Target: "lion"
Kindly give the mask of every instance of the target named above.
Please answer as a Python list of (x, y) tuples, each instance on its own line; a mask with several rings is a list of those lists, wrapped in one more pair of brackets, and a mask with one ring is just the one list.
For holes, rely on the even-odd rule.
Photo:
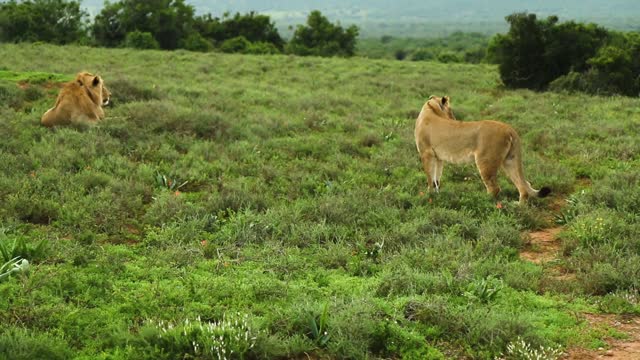
[(488, 120), (467, 122), (457, 121), (450, 106), (450, 100), (448, 96), (441, 97), (431, 96), (422, 108), (417, 118), (414, 132), (416, 144), (428, 182), (428, 190), (439, 191), (444, 162), (453, 163), (466, 163), (475, 162), (488, 193), (496, 198), (501, 189), (497, 182), (497, 173), (501, 167), (517, 188), (519, 193), (519, 203), (524, 203), (531, 197), (545, 197), (551, 192), (550, 188), (544, 187), (536, 191), (525, 178), (524, 173), (522, 159), (521, 139), (515, 130), (507, 124), (498, 121)]
[(105, 115), (103, 107), (109, 104), (111, 93), (106, 87), (101, 77), (87, 72), (80, 72), (73, 81), (66, 83), (60, 91), (54, 107), (46, 111), (41, 118), (41, 123), (47, 127), (52, 127), (58, 125), (66, 125), (74, 123), (94, 123), (104, 118)]

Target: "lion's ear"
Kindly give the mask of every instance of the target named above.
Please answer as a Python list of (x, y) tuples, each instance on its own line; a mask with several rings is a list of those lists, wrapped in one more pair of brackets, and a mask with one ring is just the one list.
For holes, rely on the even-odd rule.
[(98, 76), (95, 76), (92, 82), (92, 85), (95, 86), (99, 85), (100, 81), (100, 80)]
[(449, 98), (448, 96), (443, 96), (441, 100), (442, 106), (446, 106), (448, 104)]
[[(432, 109), (431, 110), (438, 114), (441, 114), (442, 112), (442, 110), (439, 105), (437, 102), (438, 101), (432, 102), (433, 101), (428, 101), (427, 104), (428, 107)], [(437, 103), (438, 105), (436, 105)]]

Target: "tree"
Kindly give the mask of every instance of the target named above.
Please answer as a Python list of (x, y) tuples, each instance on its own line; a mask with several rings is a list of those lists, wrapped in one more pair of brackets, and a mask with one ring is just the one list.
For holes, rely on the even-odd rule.
[(121, 17), (124, 12), (122, 3), (110, 3), (106, 1), (104, 6), (100, 13), (96, 15), (92, 28), (93, 37), (97, 44), (97, 45), (109, 47), (116, 47), (122, 44), (126, 37), (127, 33), (135, 31), (137, 29), (127, 29), (122, 18)]
[(61, 44), (67, 44), (81, 41), (86, 39), (86, 23), (87, 13), (81, 9), (79, 1), (53, 0), (35, 0), (21, 1), (11, 0), (0, 4), (0, 41), (6, 42), (39, 41)]
[(498, 63), (501, 78), (505, 85), (516, 88), (521, 87), (542, 90), (553, 78), (548, 80), (545, 62), (545, 37), (550, 27), (557, 23), (558, 18), (553, 16), (544, 21), (537, 20), (536, 14), (514, 13), (505, 18), (510, 24), (509, 32), (505, 35), (499, 34), (494, 37), (489, 44), (488, 50), (490, 59)]
[(298, 25), (288, 46), (288, 51), (297, 55), (330, 56), (353, 56), (355, 52), (356, 39), (360, 30), (354, 25), (345, 29), (338, 25), (333, 24), (317, 10), (311, 12), (307, 19), (307, 25)]
[(195, 10), (191, 5), (186, 4), (184, 0), (122, 0), (115, 3), (106, 3), (102, 11), (96, 17), (92, 28), (94, 37), (99, 45), (112, 47), (121, 45), (128, 33), (135, 31), (151, 33), (162, 49), (175, 49), (193, 33), (194, 18)]

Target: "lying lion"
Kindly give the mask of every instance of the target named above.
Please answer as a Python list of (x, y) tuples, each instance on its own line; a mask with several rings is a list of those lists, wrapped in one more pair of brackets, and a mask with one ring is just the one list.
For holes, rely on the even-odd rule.
[(68, 125), (66, 124), (85, 122), (94, 123), (104, 118), (105, 115), (102, 107), (108, 105), (111, 95), (100, 76), (96, 76), (87, 72), (82, 72), (77, 74), (76, 79), (64, 85), (58, 96), (54, 107), (46, 111), (41, 118), (41, 123), (45, 126), (50, 127), (58, 125)]
[(516, 131), (510, 126), (501, 122), (488, 120), (469, 122), (456, 121), (450, 106), (450, 98), (432, 96), (424, 105), (416, 121), (415, 132), (416, 145), (427, 177), (429, 190), (439, 191), (444, 162), (457, 163), (464, 163), (475, 162), (488, 193), (496, 197), (501, 190), (497, 182), (497, 172), (502, 167), (519, 192), (519, 203), (525, 203), (529, 196), (545, 197), (551, 192), (547, 186), (537, 191), (525, 180), (522, 161), (521, 141)]

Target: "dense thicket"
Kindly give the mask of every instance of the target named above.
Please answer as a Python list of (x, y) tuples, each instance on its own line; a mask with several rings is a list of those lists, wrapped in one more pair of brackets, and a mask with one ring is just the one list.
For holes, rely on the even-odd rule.
[(551, 16), (545, 19), (538, 19), (535, 14), (515, 13), (506, 17), (510, 25), (509, 33), (496, 35), (491, 41), (488, 48), (488, 58), (499, 65), (500, 76), (506, 86), (514, 88), (528, 88), (536, 90), (544, 90), (550, 86), (555, 89), (577, 90), (605, 94), (618, 93), (636, 97), (640, 91), (640, 68), (638, 59), (640, 55), (640, 36), (637, 32), (624, 34), (609, 31), (595, 24), (584, 24), (571, 22), (559, 23), (557, 17)]

